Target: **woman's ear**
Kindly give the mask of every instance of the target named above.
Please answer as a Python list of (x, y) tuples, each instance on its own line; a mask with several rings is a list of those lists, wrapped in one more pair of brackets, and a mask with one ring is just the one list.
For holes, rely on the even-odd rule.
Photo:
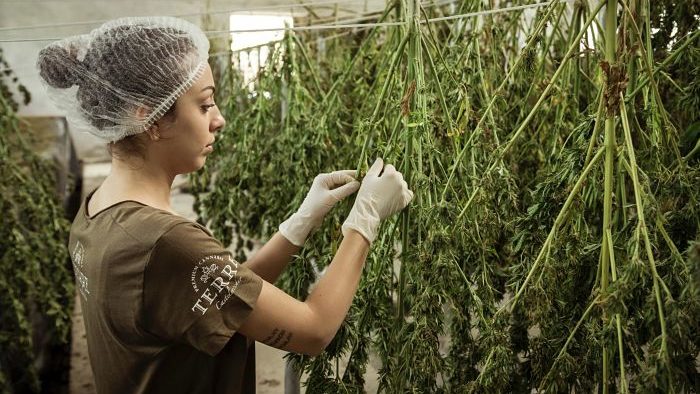
[[(145, 132), (148, 136), (150, 140), (154, 141), (158, 141), (160, 139), (159, 126), (158, 122), (154, 122), (154, 124), (149, 127)], [(136, 117), (141, 120), (146, 118), (148, 116), (148, 112), (151, 108), (140, 106), (136, 110)]]
[(150, 126), (146, 132), (146, 133), (152, 141), (156, 141), (160, 140), (160, 135), (158, 122), (155, 122), (154, 124)]

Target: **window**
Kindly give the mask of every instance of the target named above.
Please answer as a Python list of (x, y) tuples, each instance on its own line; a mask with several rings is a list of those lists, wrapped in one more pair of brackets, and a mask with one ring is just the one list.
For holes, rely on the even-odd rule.
[[(234, 53), (232, 61), (242, 71), (244, 78), (244, 83), (248, 84), (256, 75), (259, 69), (266, 64), (270, 55), (270, 49), (268, 43), (282, 40), (284, 36), (284, 30), (277, 30), (273, 31), (251, 32), (232, 33), (232, 44), (231, 48)], [(293, 26), (293, 19), (291, 15), (252, 15), (248, 14), (242, 15), (234, 14), (230, 16), (230, 30), (267, 29), (283, 28), (286, 26)]]

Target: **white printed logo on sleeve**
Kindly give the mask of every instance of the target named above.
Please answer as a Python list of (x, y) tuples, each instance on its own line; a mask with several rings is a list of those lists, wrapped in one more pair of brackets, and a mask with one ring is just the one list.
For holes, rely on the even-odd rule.
[(198, 297), (191, 310), (203, 314), (213, 305), (218, 309), (221, 309), (235, 291), (242, 280), (238, 275), (239, 264), (229, 256), (210, 255), (200, 260), (194, 268), (191, 274), (191, 282), (193, 290)]
[(81, 242), (78, 240), (71, 253), (71, 257), (79, 291), (84, 299), (87, 300), (87, 296), (89, 295), (88, 284), (88, 278), (83, 272), (85, 249)]

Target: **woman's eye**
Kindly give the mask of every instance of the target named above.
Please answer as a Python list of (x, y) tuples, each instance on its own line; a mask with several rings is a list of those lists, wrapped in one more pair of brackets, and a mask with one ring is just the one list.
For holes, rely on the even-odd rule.
[(210, 105), (205, 105), (201, 106), (201, 108), (204, 113), (208, 112), (209, 108), (216, 106), (216, 104), (208, 104)]

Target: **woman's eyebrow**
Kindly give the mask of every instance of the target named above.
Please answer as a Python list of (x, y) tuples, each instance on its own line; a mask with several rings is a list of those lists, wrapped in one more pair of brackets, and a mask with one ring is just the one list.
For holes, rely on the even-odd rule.
[(214, 94), (216, 89), (215, 88), (214, 86), (208, 86), (204, 88), (200, 91), (202, 92), (208, 89), (211, 89), (212, 90), (212, 94)]

